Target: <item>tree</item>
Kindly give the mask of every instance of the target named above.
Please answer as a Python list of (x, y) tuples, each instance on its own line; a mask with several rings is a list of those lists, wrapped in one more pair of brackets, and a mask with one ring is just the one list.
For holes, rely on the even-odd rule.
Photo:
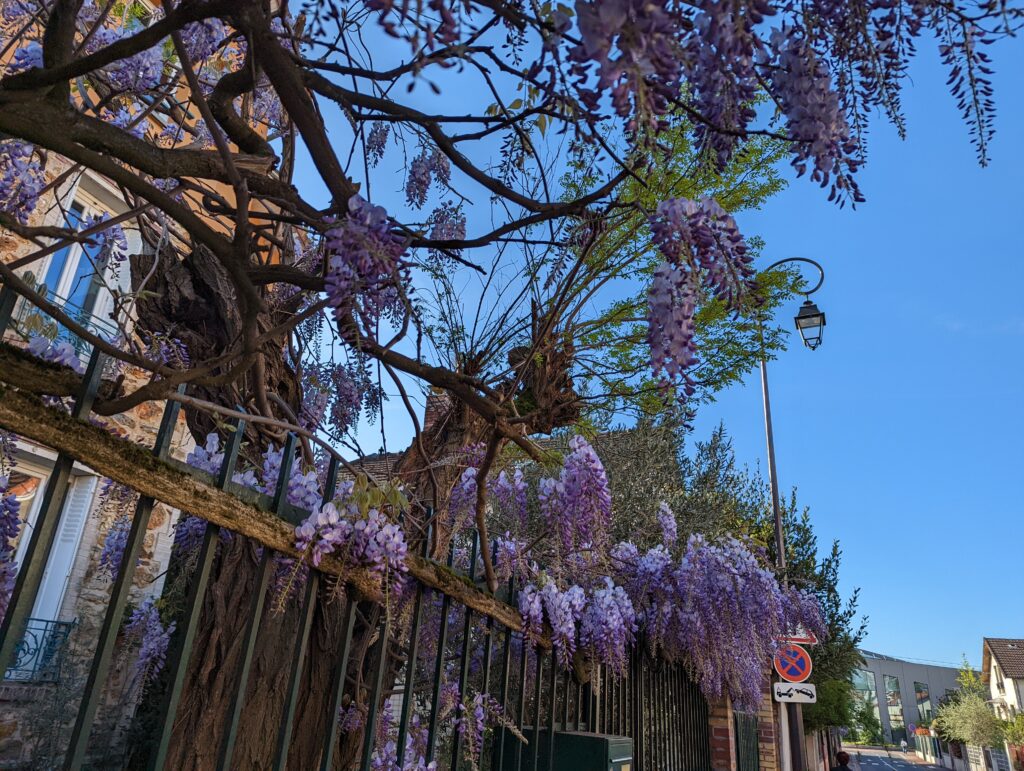
[(988, 692), (977, 671), (972, 668), (964, 656), (957, 678), (959, 688), (950, 698), (942, 700), (937, 708), (936, 721), (938, 728), (942, 735), (953, 741), (985, 747), (1000, 747), (1004, 738), (1004, 722), (998, 718), (987, 701)]
[(1006, 741), (1011, 745), (1024, 746), (1024, 713), (1018, 713), (1013, 720), (1007, 722), (1005, 726), (1004, 733)]
[(959, 742), (986, 747), (1000, 747), (1004, 738), (1004, 724), (996, 715), (983, 697), (975, 693), (964, 693), (960, 698), (939, 708), (937, 715), (938, 724), (943, 734)]
[[(1020, 10), (990, 2), (906, 2), (810, 3), (628, 3), (628, 7), (581, 0), (573, 7), (496, 2), (317, 2), (304, 4), (187, 0), (153, 9), (130, 2), (5, 0), (2, 17), (4, 70), (0, 82), (0, 224), (17, 242), (16, 258), (0, 267), (4, 284), (104, 353), (147, 374), (137, 384), (125, 379), (95, 402), (94, 412), (108, 417), (188, 387), (188, 423), (200, 445), (238, 404), (250, 415), (245, 456), (255, 468), (288, 429), (301, 435), (306, 469), (330, 452), (361, 455), (353, 428), (360, 413), (379, 414), (385, 385), (407, 409), (416, 437), (395, 470), (413, 496), (405, 518), (410, 534), (422, 533), (428, 504), (443, 510), (464, 466), (450, 461), (460, 448), (484, 444), (474, 522), (483, 542), (489, 542), (484, 491), (496, 457), (510, 443), (539, 464), (549, 460), (530, 437), (581, 423), (591, 387), (609, 377), (600, 358), (579, 353), (608, 343), (592, 336), (608, 317), (594, 296), (637, 289), (600, 256), (598, 234), (641, 219), (648, 225), (640, 234), (658, 256), (644, 311), (651, 379), (629, 381), (637, 394), (653, 381), (683, 403), (700, 392), (694, 319), (710, 308), (723, 319), (758, 295), (750, 250), (725, 207), (711, 198), (640, 201), (623, 187), (644, 177), (673, 126), (689, 126), (703, 165), (722, 170), (758, 136), (777, 140), (794, 165), (842, 205), (862, 199), (854, 175), (864, 159), (865, 120), (878, 107), (902, 128), (899, 94), (915, 44), (926, 31), (936, 35), (982, 162), (992, 133), (986, 41), (1014, 30)], [(202, 716), (220, 701), (241, 654), (231, 631), (245, 614), (256, 573), (253, 543), (237, 537), (221, 550), (186, 692), (178, 749), (217, 746), (222, 726)], [(130, 261), (130, 287), (111, 286), (118, 339), (98, 336), (24, 277), (55, 247), (87, 239), (103, 251), (93, 278), (109, 282), (108, 265), (124, 263), (121, 227), (131, 220), (146, 244)], [(253, 665), (257, 709), (245, 711), (239, 741), (256, 767), (268, 757), (265, 718), (279, 706), (284, 674), (275, 655), (296, 628), (294, 606), (269, 620)], [(104, 178), (124, 198), (124, 213), (88, 224), (40, 215), (66, 206), (69, 184), (84, 172)], [(295, 737), (295, 762), (311, 767), (324, 678), (311, 677), (296, 719), (312, 729)], [(415, 389), (440, 389), (449, 399), (444, 419), (424, 427), (414, 406)], [(339, 611), (321, 597), (314, 649), (336, 649)], [(46, 368), (32, 370), (31, 393), (65, 396), (67, 381)], [(557, 183), (573, 153), (591, 164), (586, 185), (577, 191)], [(367, 603), (358, 639), (366, 643), (380, 609)], [(404, 203), (382, 192), (397, 172), (405, 180)], [(733, 354), (725, 321), (712, 326), (725, 358)], [(441, 530), (432, 546), (436, 557), (445, 554), (452, 534)], [(56, 345), (35, 348), (54, 359), (66, 353)], [(496, 589), (494, 567), (484, 558), (488, 587)], [(457, 92), (457, 105), (435, 96)]]
[(817, 703), (805, 705), (802, 710), (805, 731), (811, 732), (834, 727), (854, 728), (859, 719), (850, 681), (830, 679), (817, 683)]
[(873, 697), (869, 696), (864, 699), (855, 701), (853, 720), (857, 738), (861, 743), (878, 744), (883, 743), (882, 727), (878, 717), (877, 704)]

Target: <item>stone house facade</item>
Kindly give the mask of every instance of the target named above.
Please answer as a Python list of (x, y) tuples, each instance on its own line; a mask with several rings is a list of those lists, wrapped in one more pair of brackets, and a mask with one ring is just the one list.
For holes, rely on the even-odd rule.
[[(39, 744), (40, 710), (75, 679), (74, 648), (95, 638), (110, 594), (111, 576), (99, 566), (99, 556), (116, 517), (134, 507), (131, 501), (112, 502), (105, 480), (82, 464), (75, 464), (55, 543), (16, 665), (6, 672), (0, 688), (0, 768), (19, 761), (29, 746)], [(18, 273), (35, 286), (45, 285), (47, 297), (92, 332), (105, 336), (133, 333), (132, 320), (114, 300), (128, 285), (127, 265), (102, 265), (98, 272), (86, 246), (74, 244), (57, 249)], [(94, 216), (116, 216), (127, 208), (115, 189), (97, 176), (74, 170), (66, 160), (52, 155), (46, 166), (47, 181), (56, 183), (41, 201), (29, 225), (60, 225)], [(50, 449), (19, 438), (15, 448), (11, 485), (19, 500), (22, 525), (14, 560), (20, 565), (56, 454)], [(134, 579), (129, 608), (160, 594), (170, 555), (177, 512), (159, 504), (152, 514)], [(23, 302), (18, 302), (2, 342), (23, 348), (34, 333), (69, 340), (84, 363), (91, 348)], [(144, 447), (153, 446), (164, 404), (150, 402), (103, 421), (111, 431)], [(34, 247), (0, 228), (0, 259), (9, 264)], [(183, 459), (194, 444), (181, 415), (172, 440), (172, 456)], [(127, 221), (124, 226), (129, 255), (143, 248), (140, 236)], [(125, 368), (120, 373), (129, 389), (143, 382), (144, 372)], [(26, 722), (33, 724), (33, 731), (25, 731)]]

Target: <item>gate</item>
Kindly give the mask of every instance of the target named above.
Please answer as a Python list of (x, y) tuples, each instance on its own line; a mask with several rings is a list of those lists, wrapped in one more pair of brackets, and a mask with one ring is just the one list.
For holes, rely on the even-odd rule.
[(734, 717), (735, 741), (738, 771), (759, 771), (758, 722), (757, 716), (735, 712)]

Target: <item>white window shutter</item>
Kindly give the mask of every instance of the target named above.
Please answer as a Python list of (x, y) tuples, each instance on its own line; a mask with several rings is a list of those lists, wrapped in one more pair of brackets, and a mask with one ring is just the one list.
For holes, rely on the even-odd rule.
[(91, 506), (97, 482), (97, 476), (88, 475), (75, 477), (66, 498), (56, 539), (42, 581), (39, 594), (33, 610), (33, 617), (45, 620), (57, 620)]

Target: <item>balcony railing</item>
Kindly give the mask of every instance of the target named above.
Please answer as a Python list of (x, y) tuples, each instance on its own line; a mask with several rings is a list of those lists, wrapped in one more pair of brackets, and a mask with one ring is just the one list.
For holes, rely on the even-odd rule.
[[(23, 300), (17, 303), (11, 321), (11, 328), (19, 338), (26, 339), (34, 334), (52, 339), (56, 338), (68, 341), (83, 360), (91, 353), (92, 346), (27, 302)], [(46, 299), (59, 306), (77, 323), (94, 334), (108, 340), (113, 340), (120, 334), (117, 326), (108, 319), (103, 319), (49, 290), (45, 290)], [(26, 279), (28, 283), (34, 284), (30, 274)]]
[(55, 683), (60, 680), (62, 664), (70, 635), (75, 623), (29, 618), (25, 634), (16, 650), (14, 663), (5, 673), (5, 681), (29, 683)]

